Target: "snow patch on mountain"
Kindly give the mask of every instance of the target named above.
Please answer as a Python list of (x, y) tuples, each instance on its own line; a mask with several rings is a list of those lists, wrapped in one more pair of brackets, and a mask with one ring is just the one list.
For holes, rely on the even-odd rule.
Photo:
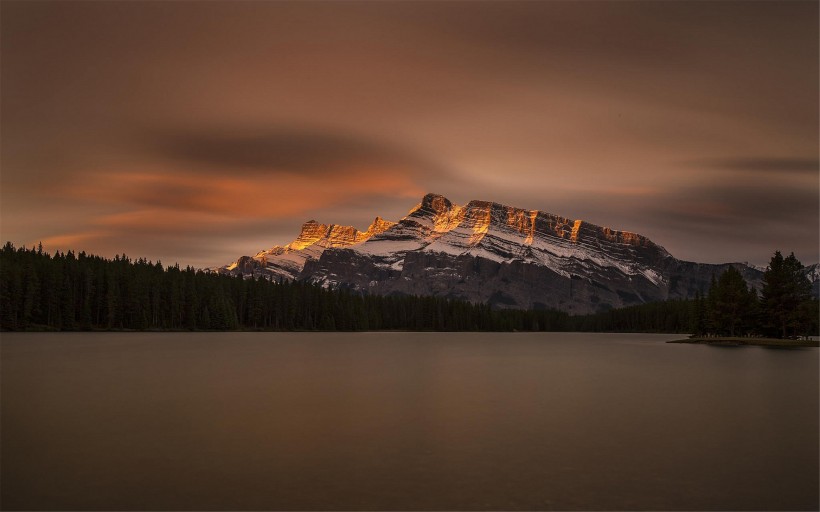
[[(522, 209), (488, 201), (475, 200), (460, 206), (439, 194), (428, 194), (397, 223), (377, 217), (364, 232), (351, 227), (307, 221), (295, 241), (283, 246), (274, 246), (220, 268), (220, 272), (280, 279), (304, 279), (326, 286), (344, 286), (376, 293), (401, 293), (443, 295), (499, 304), (503, 307), (551, 307), (580, 312), (677, 297), (684, 298), (703, 292), (713, 274), (721, 272), (729, 264), (711, 265), (676, 260), (662, 247), (643, 236), (537, 210)], [(763, 272), (747, 265), (730, 264), (741, 269), (749, 283), (759, 287)], [(818, 271), (816, 263), (806, 270), (817, 289)]]

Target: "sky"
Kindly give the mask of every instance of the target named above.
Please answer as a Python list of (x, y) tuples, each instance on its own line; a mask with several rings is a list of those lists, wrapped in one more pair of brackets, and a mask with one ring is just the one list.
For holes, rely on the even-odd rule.
[(804, 264), (818, 262), (818, 190), (818, 2), (100, 2), (4, 2), (0, 6), (0, 205), (2, 238), (18, 245), (43, 243), (47, 250), (81, 250), (110, 257), (119, 254), (199, 267), (216, 266), (293, 239), (308, 219), (366, 229), (376, 215), (398, 221), (430, 191), (463, 205), (474, 198), (542, 211), (645, 235), (680, 259), (711, 263), (743, 261), (764, 266), (775, 250), (794, 253)]

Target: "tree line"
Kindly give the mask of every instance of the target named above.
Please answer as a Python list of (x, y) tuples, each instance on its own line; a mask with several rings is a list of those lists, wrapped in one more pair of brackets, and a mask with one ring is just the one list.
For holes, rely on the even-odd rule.
[(761, 298), (748, 288), (737, 270), (731, 268), (712, 283), (708, 295), (691, 300), (677, 300), (645, 304), (588, 315), (573, 316), (556, 310), (493, 310), (489, 305), (439, 297), (368, 295), (346, 289), (329, 289), (303, 282), (273, 282), (263, 278), (251, 279), (150, 262), (144, 259), (132, 260), (123, 255), (108, 259), (80, 252), (48, 253), (39, 248), (16, 248), (9, 242), (0, 251), (0, 327), (4, 330), (329, 330), (348, 331), (371, 330), (502, 331), (669, 332), (723, 335), (754, 334), (785, 336), (817, 332), (817, 301), (807, 297), (809, 288), (795, 277), (803, 267), (791, 256), (785, 259), (777, 252), (767, 273)]
[(498, 331), (525, 330), (569, 330), (569, 315), (556, 311), (496, 311), (485, 305), (438, 297), (392, 296), (367, 295), (344, 289), (329, 289), (303, 282), (272, 282), (264, 278), (250, 279), (173, 266), (167, 267), (141, 259), (133, 261), (124, 255), (108, 259), (84, 253), (60, 252), (51, 255), (38, 248), (16, 248), (8, 242), (0, 251), (0, 328), (7, 330), (335, 330), (343, 331), (383, 330)]
[(692, 326), (692, 317), (693, 301), (680, 299), (665, 301), (655, 302), (619, 308), (587, 315), (581, 315), (572, 317), (574, 331), (591, 332), (642, 332), (665, 333), (690, 333)]
[(697, 336), (758, 336), (782, 338), (817, 335), (820, 304), (817, 299), (811, 296), (811, 283), (805, 274), (803, 264), (792, 254), (784, 258), (780, 251), (776, 251), (764, 273), (760, 295), (754, 287), (749, 287), (738, 270), (731, 266), (716, 279), (713, 275), (708, 294), (704, 296), (697, 295), (692, 306), (692, 330)]

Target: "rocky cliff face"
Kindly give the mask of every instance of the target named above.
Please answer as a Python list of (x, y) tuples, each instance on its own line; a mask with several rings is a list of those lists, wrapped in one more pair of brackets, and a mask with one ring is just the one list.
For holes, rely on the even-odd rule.
[(534, 210), (527, 210), (485, 201), (472, 201), (465, 206), (456, 205), (443, 196), (429, 193), (402, 219), (395, 223), (377, 218), (364, 233), (350, 227), (307, 222), (295, 242), (242, 258), (221, 271), (278, 278), (306, 280), (326, 286), (343, 287), (379, 294), (405, 294), (447, 296), (509, 308), (553, 308), (576, 313), (584, 313), (660, 300), (693, 297), (696, 292), (707, 290), (712, 275), (718, 275), (731, 265), (739, 269), (750, 285), (760, 287), (762, 276), (761, 270), (740, 263), (714, 265), (680, 261), (646, 237)]
[(292, 280), (298, 277), (307, 261), (318, 259), (324, 251), (330, 248), (341, 248), (355, 245), (363, 242), (397, 224), (377, 217), (364, 233), (351, 226), (320, 224), (314, 220), (310, 220), (303, 224), (300, 234), (294, 241), (284, 246), (277, 246), (258, 252), (254, 257), (244, 256), (232, 264), (219, 269), (220, 272), (257, 277), (261, 275), (273, 279), (283, 279)]

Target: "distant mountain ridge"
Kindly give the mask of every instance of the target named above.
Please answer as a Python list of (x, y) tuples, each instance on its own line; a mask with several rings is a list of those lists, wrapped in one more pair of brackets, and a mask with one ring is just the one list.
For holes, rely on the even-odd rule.
[[(712, 275), (720, 275), (729, 265), (739, 269), (749, 284), (760, 288), (763, 271), (743, 263), (703, 264), (678, 260), (661, 247), (642, 235), (613, 229), (536, 210), (521, 209), (487, 201), (471, 201), (465, 206), (455, 204), (442, 195), (428, 194), (403, 218), (396, 223), (377, 217), (364, 233), (350, 226), (319, 224), (312, 220), (305, 223), (299, 236), (287, 246), (276, 246), (217, 269), (224, 273), (313, 282), (325, 286), (344, 287), (371, 293), (446, 296), (508, 308), (557, 309), (580, 314), (660, 300), (691, 297), (707, 289)], [(817, 289), (817, 264), (806, 268)]]

